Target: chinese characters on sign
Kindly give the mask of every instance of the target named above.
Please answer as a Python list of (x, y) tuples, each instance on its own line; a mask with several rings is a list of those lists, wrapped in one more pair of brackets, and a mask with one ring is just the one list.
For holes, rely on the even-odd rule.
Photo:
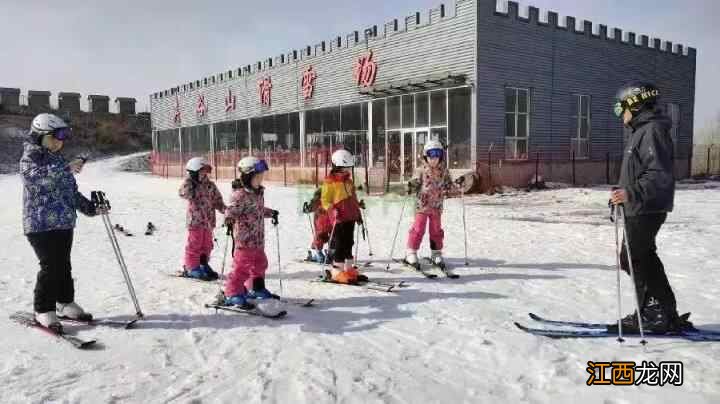
[[(652, 386), (659, 386), (670, 385), (681, 386), (683, 383), (683, 366), (682, 362), (660, 362), (659, 366), (653, 362), (642, 361), (642, 365), (636, 365), (635, 362), (597, 362), (587, 361), (588, 366), (586, 370), (590, 375), (586, 383), (588, 386), (597, 385), (635, 385), (646, 384)], [(606, 379), (606, 369), (611, 368), (611, 379)]]
[(205, 101), (204, 95), (199, 95), (196, 110), (197, 115), (201, 117), (205, 116), (205, 115), (207, 111), (207, 107)]
[(377, 63), (373, 59), (373, 52), (369, 50), (368, 54), (359, 57), (355, 64), (353, 71), (353, 76), (357, 85), (363, 87), (370, 87), (374, 85), (377, 73)]
[(228, 91), (228, 95), (225, 98), (225, 111), (228, 112), (234, 111), (236, 108), (236, 96), (232, 94), (232, 91), (229, 87)]
[(180, 124), (181, 122), (181, 116), (180, 105), (178, 96), (176, 96), (176, 103), (174, 115), (173, 120), (176, 124)]
[(311, 99), (313, 97), (315, 82), (317, 75), (314, 70), (312, 66), (309, 66), (304, 72), (302, 78), (301, 84), (303, 96), (305, 100)]
[(260, 100), (260, 103), (265, 106), (271, 106), (271, 94), (272, 84), (271, 79), (272, 78), (268, 77), (258, 81), (258, 88)]

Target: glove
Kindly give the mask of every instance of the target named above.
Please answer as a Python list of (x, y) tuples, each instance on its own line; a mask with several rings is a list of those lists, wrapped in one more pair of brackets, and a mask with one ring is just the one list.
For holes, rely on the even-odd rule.
[(312, 210), (311, 206), (309, 202), (305, 202), (303, 203), (303, 207), (302, 209), (303, 213), (308, 214), (312, 212)]
[(233, 190), (235, 190), (243, 188), (243, 185), (241, 180), (240, 179), (236, 179), (234, 180), (233, 180), (231, 185)]
[(279, 223), (278, 217), (279, 215), (279, 211), (275, 210), (272, 210), (271, 213), (271, 221), (273, 225), (277, 226)]
[(360, 200), (359, 203), (359, 207), (364, 210), (366, 209), (365, 201), (364, 200)]
[(456, 185), (461, 186), (463, 185), (465, 181), (465, 177), (463, 176), (459, 176), (454, 182)]

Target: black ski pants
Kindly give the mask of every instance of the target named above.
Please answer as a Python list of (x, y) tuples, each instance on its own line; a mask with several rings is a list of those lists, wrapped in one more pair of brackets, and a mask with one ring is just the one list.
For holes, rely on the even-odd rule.
[(28, 234), (27, 237), (39, 261), (40, 269), (37, 275), (37, 280), (34, 292), (34, 310), (39, 313), (52, 311), (56, 311), (56, 303), (70, 303), (74, 301), (74, 288), (71, 270), (71, 251), (73, 240), (73, 229), (68, 230), (57, 230)]
[[(676, 300), (667, 278), (663, 264), (657, 254), (656, 237), (668, 214), (652, 214), (629, 217), (625, 218), (627, 236), (629, 242), (636, 286), (636, 293), (642, 309), (651, 297), (658, 300), (666, 314), (672, 316), (676, 314)], [(621, 254), (621, 268), (629, 274), (629, 268), (625, 243), (623, 242)]]
[(353, 254), (352, 250), (354, 243), (354, 238), (355, 222), (350, 221), (348, 222), (344, 222), (336, 223), (333, 234), (332, 240), (330, 240), (330, 248), (333, 252), (333, 260), (336, 262), (342, 262), (353, 258)]

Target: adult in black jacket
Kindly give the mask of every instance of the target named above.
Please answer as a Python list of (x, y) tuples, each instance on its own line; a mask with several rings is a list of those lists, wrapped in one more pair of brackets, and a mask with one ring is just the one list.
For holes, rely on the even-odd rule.
[[(671, 124), (669, 119), (655, 108), (659, 92), (652, 84), (643, 83), (626, 86), (618, 93), (615, 114), (622, 119), (631, 134), (627, 139), (621, 170), (619, 185), (611, 194), (611, 203), (624, 207), (626, 229), (635, 278), (637, 296), (644, 328), (652, 332), (660, 333), (676, 331), (693, 326), (686, 320), (680, 319), (677, 312), (675, 296), (669, 284), (664, 267), (658, 255), (655, 239), (669, 212), (673, 210), (675, 184), (673, 171), (674, 159), (673, 143), (669, 131)], [(633, 331), (639, 328), (636, 313), (623, 318), (623, 327)], [(621, 254), (621, 267), (628, 273), (630, 268), (624, 242)]]

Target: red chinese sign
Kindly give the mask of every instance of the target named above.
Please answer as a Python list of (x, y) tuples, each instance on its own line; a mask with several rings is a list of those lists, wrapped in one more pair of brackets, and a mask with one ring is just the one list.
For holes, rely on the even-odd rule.
[(367, 87), (374, 85), (377, 73), (377, 63), (373, 59), (373, 52), (369, 50), (368, 54), (359, 57), (354, 66), (353, 72), (353, 76), (358, 86)]
[(203, 115), (204, 117), (207, 111), (207, 107), (205, 101), (204, 95), (199, 95), (196, 110), (197, 115), (202, 117)]
[(181, 122), (181, 113), (179, 99), (177, 95), (176, 97), (176, 103), (174, 115), (173, 120), (176, 124), (180, 124)]
[(303, 96), (306, 100), (310, 99), (313, 97), (315, 82), (317, 75), (314, 70), (312, 66), (309, 66), (304, 72), (302, 78), (301, 84)]
[(228, 90), (228, 94), (225, 98), (225, 111), (228, 112), (234, 111), (236, 108), (236, 96), (232, 94), (232, 92), (230, 88)]
[(268, 77), (258, 81), (258, 88), (260, 100), (261, 104), (269, 107), (271, 104), (271, 94), (272, 84), (271, 79), (272, 78)]

